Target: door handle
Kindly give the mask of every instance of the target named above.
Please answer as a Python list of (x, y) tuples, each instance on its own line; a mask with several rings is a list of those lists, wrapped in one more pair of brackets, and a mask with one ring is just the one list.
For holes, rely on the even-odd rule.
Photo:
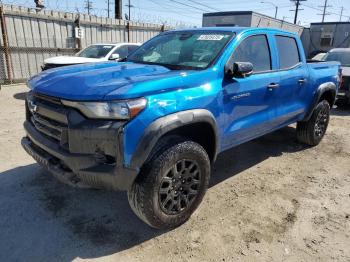
[(306, 81), (306, 79), (299, 79), (298, 82), (300, 85), (304, 84)]
[(279, 87), (279, 84), (276, 83), (272, 83), (267, 86), (270, 91), (273, 91), (271, 90), (275, 89)]

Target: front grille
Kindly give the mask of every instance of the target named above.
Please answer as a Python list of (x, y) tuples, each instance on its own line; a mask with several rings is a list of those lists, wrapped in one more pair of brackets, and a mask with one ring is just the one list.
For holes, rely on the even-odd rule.
[[(27, 113), (27, 120), (31, 122), (37, 131), (38, 131), (49, 139), (59, 144), (64, 148), (68, 147), (68, 127), (66, 115), (67, 109), (62, 105), (58, 99), (37, 94), (28, 94), (28, 102), (26, 103)], [(30, 102), (37, 108), (30, 110)]]
[(62, 134), (65, 127), (60, 124), (56, 122), (41, 116), (38, 114), (32, 114), (31, 119), (32, 124), (34, 125), (36, 129), (42, 133), (55, 139), (60, 142), (62, 138)]

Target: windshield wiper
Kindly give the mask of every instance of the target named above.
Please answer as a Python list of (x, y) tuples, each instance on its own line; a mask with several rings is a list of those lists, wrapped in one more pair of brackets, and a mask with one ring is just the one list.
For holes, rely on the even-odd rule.
[(156, 65), (165, 67), (170, 70), (199, 70), (203, 68), (201, 68), (191, 66), (179, 65), (167, 64), (151, 62), (142, 61), (132, 60), (126, 60), (126, 61), (135, 63), (151, 65)]

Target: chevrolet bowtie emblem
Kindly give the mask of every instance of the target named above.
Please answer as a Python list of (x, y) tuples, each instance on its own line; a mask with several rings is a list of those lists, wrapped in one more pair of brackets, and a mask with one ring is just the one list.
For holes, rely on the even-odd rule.
[(28, 106), (30, 111), (33, 113), (37, 112), (37, 105), (32, 101), (28, 101), (28, 105), (30, 106)]

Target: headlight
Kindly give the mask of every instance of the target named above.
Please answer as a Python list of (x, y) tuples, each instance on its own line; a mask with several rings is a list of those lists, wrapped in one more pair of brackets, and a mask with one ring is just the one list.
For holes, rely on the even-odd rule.
[(106, 119), (118, 119), (125, 120), (130, 119), (134, 117), (138, 114), (146, 107), (147, 101), (145, 98), (138, 98), (140, 99), (121, 101), (97, 102), (77, 102), (62, 100), (62, 103), (67, 106), (72, 107), (77, 109), (87, 117), (89, 118)]

